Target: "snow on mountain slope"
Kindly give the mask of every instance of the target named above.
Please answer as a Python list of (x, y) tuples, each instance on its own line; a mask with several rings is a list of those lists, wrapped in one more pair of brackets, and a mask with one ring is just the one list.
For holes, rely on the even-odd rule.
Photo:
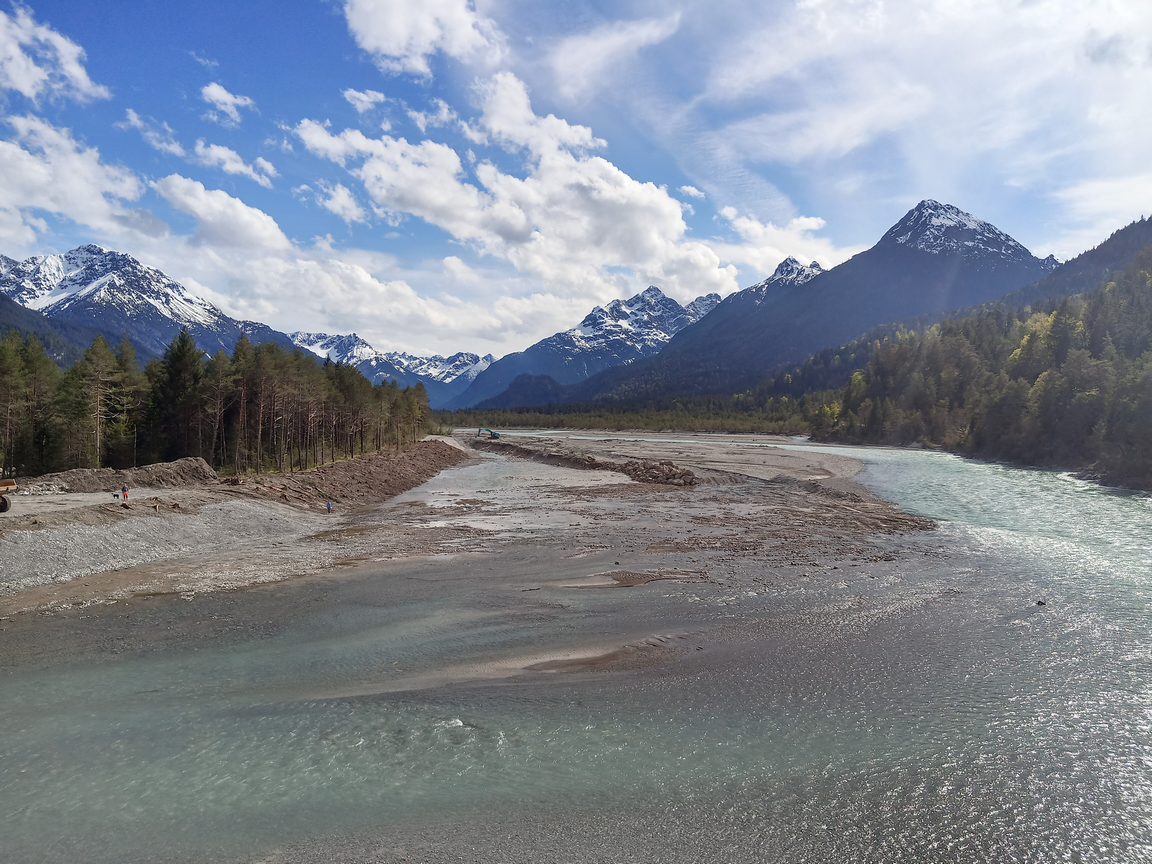
[(702, 295), (684, 307), (653, 285), (627, 300), (615, 300), (603, 307), (597, 306), (574, 328), (554, 334), (519, 352), (501, 358), (479, 375), (468, 389), (445, 406), (451, 408), (469, 407), (502, 393), (520, 374), (547, 375), (561, 384), (577, 383), (604, 369), (630, 363), (657, 354), (677, 332), (702, 318), (721, 301), (718, 294)]
[[(1011, 264), (1030, 264), (1037, 261), (1028, 249), (1000, 229), (954, 206), (927, 199), (922, 201), (886, 232), (877, 245), (896, 244), (935, 254), (944, 255), (961, 253), (967, 256), (978, 256), (986, 261), (1000, 260)], [(1048, 272), (1059, 264), (1053, 255), (1042, 262)]]
[(460, 352), (447, 357), (436, 355), (421, 357), (401, 352), (388, 352), (383, 355), (396, 366), (420, 377), (446, 383), (450, 383), (462, 378), (470, 382), (479, 374), (489, 367), (495, 359), (491, 354), (481, 357), (472, 353)]
[(473, 353), (461, 352), (448, 357), (439, 356), (421, 357), (401, 352), (380, 352), (356, 334), (337, 335), (301, 332), (289, 334), (294, 343), (322, 358), (354, 366), (374, 384), (393, 380), (402, 386), (412, 386), (421, 382), (427, 390), (431, 407), (438, 408), (468, 387), (474, 378), (494, 361), (492, 355), (481, 357)]
[(123, 311), (154, 309), (160, 314), (181, 324), (214, 326), (227, 316), (208, 302), (187, 292), (183, 286), (160, 271), (142, 264), (131, 256), (89, 244), (59, 255), (34, 256), (5, 271), (0, 290), (21, 304), (52, 317), (65, 310), (87, 304), (119, 307)]
[[(206, 352), (231, 351), (243, 331), (241, 324), (207, 301), (196, 296), (161, 271), (145, 265), (129, 255), (88, 244), (61, 254), (35, 256), (16, 263), (9, 258), (0, 263), (0, 292), (26, 307), (42, 312), (48, 319), (94, 327), (114, 343), (127, 332), (145, 359), (160, 355), (183, 326)], [(287, 337), (264, 326), (262, 333), (275, 342), (288, 343)]]
[(801, 286), (824, 271), (819, 262), (813, 261), (808, 265), (803, 265), (794, 257), (788, 256), (776, 268), (772, 275), (760, 282), (745, 289), (741, 293), (761, 298), (776, 290)]
[(288, 334), (295, 345), (307, 350), (321, 358), (348, 365), (357, 365), (363, 362), (380, 356), (380, 352), (356, 334), (336, 335), (298, 331)]
[(422, 378), (449, 384), (463, 375), (469, 382), (495, 360), (490, 354), (482, 358), (475, 354), (462, 352), (446, 357), (436, 355), (422, 357), (400, 352), (381, 352), (356, 334), (337, 335), (301, 332), (289, 334), (295, 344), (315, 354), (319, 357), (354, 366), (370, 360), (383, 360), (395, 369)]

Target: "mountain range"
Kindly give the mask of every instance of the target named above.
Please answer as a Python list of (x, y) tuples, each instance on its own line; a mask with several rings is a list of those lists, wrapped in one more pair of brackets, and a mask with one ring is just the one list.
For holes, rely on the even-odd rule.
[(301, 332), (289, 334), (294, 344), (322, 358), (354, 366), (374, 384), (392, 380), (403, 386), (413, 386), (417, 383), (423, 383), (428, 394), (430, 407), (438, 408), (465, 390), (495, 359), (491, 354), (481, 357), (473, 353), (461, 352), (448, 357), (437, 355), (422, 357), (400, 352), (380, 352), (356, 334), (337, 335)]
[(127, 333), (143, 360), (160, 355), (182, 327), (186, 329), (209, 355), (220, 349), (230, 353), (243, 333), (255, 342), (275, 341), (286, 346), (293, 345), (288, 336), (260, 323), (233, 319), (207, 301), (191, 293), (160, 270), (146, 266), (131, 256), (88, 244), (61, 254), (35, 256), (19, 262), (0, 255), (0, 293), (28, 309), (42, 313), (47, 320), (57, 325), (71, 325), (93, 333), (102, 333), (113, 346)]
[(627, 365), (639, 360), (657, 355), (675, 334), (704, 317), (722, 301), (718, 293), (701, 296), (684, 306), (651, 285), (644, 291), (624, 301), (616, 299), (604, 307), (596, 306), (576, 327), (543, 339), (523, 351), (510, 354), (493, 363), (475, 379), (467, 389), (444, 406), (449, 409), (470, 407), (503, 393), (518, 376), (525, 374), (549, 377), (560, 385), (576, 384), (605, 369)]
[(810, 266), (799, 274), (797, 261), (787, 262), (766, 281), (728, 296), (708, 316), (678, 332), (655, 358), (628, 367), (606, 370), (569, 390), (566, 401), (640, 401), (665, 398), (677, 393), (741, 392), (783, 365), (798, 362), (820, 349), (846, 342), (877, 325), (982, 303), (1041, 280), (1059, 265), (1054, 256), (1041, 260), (1000, 229), (952, 206), (927, 199), (919, 203), (886, 232), (874, 246), (826, 272)]
[(989, 301), (1014, 291), (1021, 295), (1059, 284), (1062, 272), (1054, 258), (1040, 260), (1000, 229), (952, 206), (927, 199), (908, 212), (869, 249), (830, 270), (789, 257), (768, 278), (722, 300), (717, 294), (704, 295), (683, 306), (653, 285), (630, 298), (595, 307), (576, 327), (554, 334), (523, 350), (499, 359), (463, 352), (446, 357), (379, 351), (356, 334), (281, 333), (261, 323), (234, 319), (163, 273), (125, 254), (89, 244), (62, 254), (36, 256), (20, 262), (0, 255), (0, 322), (66, 345), (102, 333), (114, 344), (127, 332), (144, 360), (160, 355), (183, 326), (206, 352), (231, 351), (240, 336), (302, 348), (321, 358), (354, 366), (375, 383), (391, 379), (405, 386), (423, 382), (433, 407), (514, 407), (548, 402), (641, 401), (678, 393), (739, 392), (785, 365), (799, 362), (821, 349), (845, 343), (877, 325), (936, 314)]

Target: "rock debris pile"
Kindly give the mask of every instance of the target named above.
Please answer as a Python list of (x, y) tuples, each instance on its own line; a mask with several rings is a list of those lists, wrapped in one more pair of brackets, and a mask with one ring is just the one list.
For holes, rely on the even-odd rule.
[(150, 465), (135, 469), (117, 470), (109, 468), (97, 469), (76, 469), (37, 477), (20, 484), (20, 494), (87, 493), (117, 490), (126, 485), (130, 488), (182, 488), (204, 484), (216, 484), (219, 477), (203, 458), (189, 457), (170, 462)]
[(679, 467), (671, 461), (631, 460), (623, 463), (601, 460), (589, 455), (554, 449), (537, 448), (514, 443), (487, 439), (468, 439), (471, 446), (476, 449), (513, 455), (552, 465), (582, 469), (612, 471), (624, 474), (637, 482), (680, 487), (691, 487), (697, 485), (697, 478), (691, 470)]
[(650, 460), (630, 460), (614, 470), (618, 470), (635, 480), (639, 482), (678, 486), (695, 486), (697, 481), (695, 475), (691, 470), (679, 467), (672, 462), (665, 460), (657, 462)]

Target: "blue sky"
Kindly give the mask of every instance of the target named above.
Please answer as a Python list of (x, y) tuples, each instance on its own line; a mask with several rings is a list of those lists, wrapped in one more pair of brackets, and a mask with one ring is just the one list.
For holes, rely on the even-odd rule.
[(682, 301), (713, 291), (725, 294), (758, 281), (787, 254), (832, 266), (871, 244), (917, 200), (936, 197), (991, 221), (1040, 254), (1069, 258), (1151, 209), (1152, 3), (1048, 0), (806, 0), (787, 2), (637, 2), (544, 4), (504, 0), (325, 0), (180, 4), (70, 1), (0, 6), (0, 252), (18, 258), (96, 242), (138, 256), (234, 314), (285, 329), (359, 333), (381, 349), (504, 354), (575, 323), (593, 306), (656, 284)]

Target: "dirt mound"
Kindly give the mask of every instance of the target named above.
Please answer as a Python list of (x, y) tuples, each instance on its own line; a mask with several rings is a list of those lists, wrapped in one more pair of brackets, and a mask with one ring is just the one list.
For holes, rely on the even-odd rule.
[(513, 455), (552, 465), (582, 469), (612, 471), (624, 474), (637, 482), (684, 487), (697, 485), (697, 478), (691, 470), (678, 467), (672, 461), (632, 460), (623, 463), (601, 460), (592, 456), (532, 447), (514, 443), (487, 439), (469, 439), (468, 443), (476, 449)]
[(126, 484), (129, 488), (176, 488), (218, 483), (217, 473), (200, 457), (188, 457), (171, 462), (154, 464), (134, 469), (117, 470), (109, 468), (99, 469), (77, 469), (20, 480), (21, 491), (27, 494), (60, 492), (83, 493), (118, 490)]
[(379, 503), (422, 484), (443, 470), (469, 458), (466, 452), (440, 441), (423, 441), (403, 452), (369, 454), (307, 471), (254, 477), (228, 478), (221, 482), (243, 493), (303, 506), (320, 506), (329, 500), (345, 507)]

